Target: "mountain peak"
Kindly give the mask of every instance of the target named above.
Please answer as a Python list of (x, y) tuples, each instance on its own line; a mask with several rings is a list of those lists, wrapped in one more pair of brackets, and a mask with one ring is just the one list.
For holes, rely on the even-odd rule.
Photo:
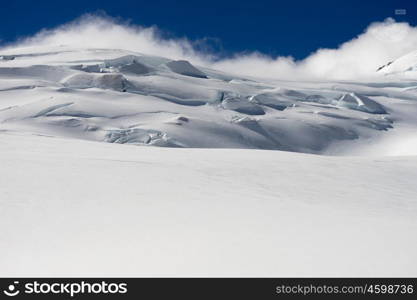
[(412, 76), (417, 78), (417, 50), (400, 57), (392, 61), (391, 61), (384, 65), (379, 67), (376, 71), (385, 75), (403, 75), (408, 77)]

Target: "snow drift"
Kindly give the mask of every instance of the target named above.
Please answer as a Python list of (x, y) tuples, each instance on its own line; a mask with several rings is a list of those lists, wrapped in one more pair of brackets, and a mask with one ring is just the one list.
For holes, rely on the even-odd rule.
[[(415, 28), (389, 20), (371, 25), (365, 33), (335, 50), (320, 50), (302, 62), (252, 55), (219, 61), (195, 51), (187, 40), (164, 40), (157, 37), (155, 30), (121, 25), (108, 20), (89, 17), (0, 50), (0, 226), (4, 232), (0, 237), (0, 276), (23, 276), (114, 276), (332, 276), (341, 277), (416, 276), (416, 234), (417, 190), (417, 79), (415, 75)], [(325, 154), (347, 155), (343, 157), (332, 157)]]

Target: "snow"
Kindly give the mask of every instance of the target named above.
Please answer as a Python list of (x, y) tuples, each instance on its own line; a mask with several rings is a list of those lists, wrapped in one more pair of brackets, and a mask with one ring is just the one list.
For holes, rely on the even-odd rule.
[(171, 61), (167, 63), (166, 64), (167, 67), (174, 72), (180, 74), (188, 76), (203, 78), (207, 78), (205, 74), (196, 68), (187, 61), (181, 60), (177, 61)]
[[(402, 118), (393, 119), (398, 107), (393, 104), (393, 99), (416, 101), (415, 82), (398, 80), (393, 77), (387, 83), (385, 75), (375, 82), (297, 82), (240, 77), (192, 65), (189, 61), (175, 60), (116, 49), (77, 49), (68, 47), (50, 48), (29, 48), (9, 49), (5, 55), (16, 57), (14, 60), (1, 60), (0, 65), (0, 121), (2, 130), (21, 130), (25, 132), (95, 141), (165, 146), (204, 148), (228, 148), (271, 149), (320, 154), (340, 154), (334, 149), (341, 149), (340, 143), (358, 140), (361, 145), (402, 124)], [(188, 122), (179, 124), (170, 120), (176, 117), (186, 117)]]
[(385, 65), (380, 67), (377, 71), (388, 76), (398, 75), (406, 77), (410, 77), (416, 80), (417, 70), (417, 50), (412, 52), (398, 58), (393, 61), (389, 62)]
[(349, 93), (351, 94), (346, 94), (341, 97), (338, 102), (338, 105), (370, 113), (379, 114), (386, 114), (386, 112), (382, 105), (375, 101), (365, 96), (357, 95), (354, 93)]
[[(416, 243), (417, 214), (417, 77), (411, 72), (389, 73), (398, 64), (394, 62), (377, 72), (381, 76), (373, 81), (289, 81), (238, 76), (196, 65), (189, 61), (152, 56), (125, 50), (38, 46), (0, 51), (0, 226), (5, 229), (0, 235), (0, 276), (9, 276), (360, 276), (417, 276)], [(413, 59), (407, 59), (405, 70), (413, 66)]]
[(64, 85), (63, 86), (76, 89), (79, 88), (83, 89), (88, 88), (95, 88), (110, 89), (118, 91), (124, 91), (127, 84), (127, 81), (123, 75), (119, 74), (102, 74), (98, 75), (89, 73), (87, 74), (74, 74), (60, 82)]
[(0, 178), (0, 226), (7, 229), (0, 237), (0, 272), (2, 276), (275, 276), (416, 276), (417, 264), (415, 257), (417, 250), (416, 233), (417, 193), (417, 157), (331, 157), (276, 151), (233, 149), (189, 149), (142, 147), (2, 132), (0, 136)]

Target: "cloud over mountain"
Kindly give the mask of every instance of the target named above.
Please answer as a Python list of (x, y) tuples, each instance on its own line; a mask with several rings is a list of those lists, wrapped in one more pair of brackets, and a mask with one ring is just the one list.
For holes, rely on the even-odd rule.
[(224, 58), (218, 53), (213, 53), (196, 50), (193, 42), (186, 38), (164, 38), (157, 27), (142, 27), (106, 16), (87, 14), (74, 21), (56, 28), (43, 30), (32, 37), (28, 37), (6, 47), (41, 46), (53, 46), (66, 45), (83, 48), (117, 48), (175, 59), (183, 59), (190, 60), (195, 64), (249, 76), (256, 76), (286, 79), (320, 80), (321, 79), (348, 80), (375, 76), (375, 70), (380, 66), (407, 53), (417, 49), (417, 28), (405, 23), (399, 23), (390, 18), (383, 21), (370, 24), (366, 30), (353, 39), (342, 44), (336, 49), (321, 48), (302, 60), (297, 61), (290, 57), (271, 57), (258, 52), (248, 53), (237, 53), (231, 57)]

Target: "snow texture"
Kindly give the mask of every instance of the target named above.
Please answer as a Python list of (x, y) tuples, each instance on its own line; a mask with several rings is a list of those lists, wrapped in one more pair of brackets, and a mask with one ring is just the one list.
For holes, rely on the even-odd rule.
[[(186, 60), (175, 60), (116, 49), (76, 49), (63, 46), (55, 51), (45, 47), (8, 49), (5, 53), (0, 53), (0, 123), (1, 130), (17, 130), (31, 133), (104, 142), (154, 146), (205, 148), (231, 148), (268, 149), (320, 154), (347, 154), (346, 145), (353, 146), (366, 144), (377, 139), (391, 136), (392, 128), (413, 127), (416, 123), (402, 117), (407, 109), (415, 111), (417, 82), (396, 79), (395, 75), (385, 76), (381, 73), (380, 81), (364, 82), (298, 82), (241, 77), (194, 65)], [(176, 122), (174, 118), (186, 118), (188, 122)]]
[(176, 60), (117, 49), (55, 47), (16, 47), (0, 51), (0, 208), (0, 276), (56, 276), (266, 276), (417, 277), (417, 184), (417, 84), (415, 52), (380, 68), (374, 81), (289, 81), (238, 76), (194, 64), (190, 61)]

